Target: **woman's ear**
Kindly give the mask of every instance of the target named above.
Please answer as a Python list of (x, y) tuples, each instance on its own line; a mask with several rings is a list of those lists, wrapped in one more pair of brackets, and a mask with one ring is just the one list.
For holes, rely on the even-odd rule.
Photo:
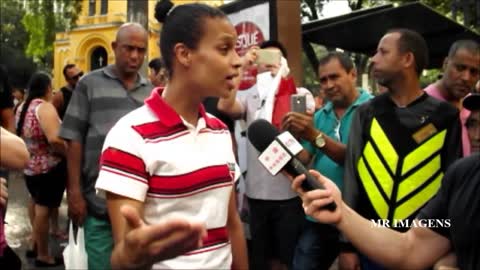
[(190, 66), (191, 62), (191, 58), (192, 56), (191, 51), (185, 44), (181, 43), (177, 43), (174, 47), (173, 50), (175, 57), (176, 61), (178, 61), (180, 65), (181, 65), (187, 68)]

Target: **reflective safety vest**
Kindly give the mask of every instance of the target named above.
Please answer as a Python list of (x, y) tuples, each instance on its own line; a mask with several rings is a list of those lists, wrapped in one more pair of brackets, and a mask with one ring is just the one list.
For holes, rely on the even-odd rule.
[(379, 218), (392, 221), (406, 219), (416, 212), (436, 194), (440, 186), (443, 175), (441, 157), (441, 151), (444, 145), (447, 132), (445, 128), (432, 135), (407, 154), (400, 156), (375, 117), (372, 120), (367, 140), (357, 164), (358, 175), (368, 197)]

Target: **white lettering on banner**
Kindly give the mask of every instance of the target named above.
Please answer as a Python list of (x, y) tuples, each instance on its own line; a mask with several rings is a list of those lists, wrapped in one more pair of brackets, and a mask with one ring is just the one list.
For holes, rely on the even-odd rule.
[(280, 143), (275, 140), (272, 142), (258, 158), (260, 162), (272, 175), (276, 175), (291, 159), (290, 154), (284, 149)]
[(259, 39), (258, 35), (260, 32), (256, 30), (253, 32), (249, 32), (251, 33), (246, 32), (239, 35), (237, 39), (236, 47), (239, 48), (243, 49), (244, 48), (248, 48), (255, 45), (258, 45), (259, 41)]
[[(229, 19), (234, 26), (238, 36), (235, 48), (237, 52), (242, 57), (252, 45), (258, 45), (264, 41), (270, 39), (270, 17), (267, 15), (270, 14), (270, 5), (269, 1), (264, 3), (260, 3), (233, 13), (228, 14)], [(238, 93), (251, 89), (255, 85), (257, 72), (256, 68), (253, 67), (248, 69), (244, 70)]]
[(290, 132), (286, 131), (282, 133), (277, 137), (288, 150), (294, 155), (296, 155), (301, 152), (303, 148), (301, 144), (296, 140)]
[[(260, 45), (261, 42), (265, 41), (264, 36), (261, 29), (253, 22), (248, 21), (244, 21), (234, 25), (238, 36), (235, 49), (238, 54), (242, 57), (248, 51), (250, 47), (256, 45)], [(239, 87), (241, 91), (251, 88), (256, 82), (257, 69), (253, 65), (253, 67), (245, 69), (242, 76), (242, 81)]]

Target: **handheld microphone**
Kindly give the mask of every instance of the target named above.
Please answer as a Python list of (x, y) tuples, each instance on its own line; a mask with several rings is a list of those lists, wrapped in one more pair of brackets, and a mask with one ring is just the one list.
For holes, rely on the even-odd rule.
[[(260, 161), (265, 165), (265, 159), (268, 163), (272, 157), (278, 156), (271, 167), (266, 169), (271, 173), (275, 174), (275, 166), (282, 166), (282, 164), (286, 163), (283, 167), (278, 169), (283, 170), (295, 177), (302, 174), (305, 174), (306, 178), (302, 183), (302, 188), (307, 191), (315, 189), (326, 189), (313, 175), (311, 175), (302, 163), (294, 156), (300, 151), (292, 151), (292, 147), (288, 146), (283, 137), (284, 133), (280, 134), (278, 130), (270, 123), (263, 119), (257, 119), (250, 124), (247, 130), (247, 136), (252, 145), (261, 153), (260, 158), (261, 160), (266, 152), (271, 152), (274, 154), (263, 158), (264, 162)], [(329, 210), (334, 211), (336, 207), (335, 201), (324, 207)], [(293, 144), (301, 145), (287, 132), (289, 136), (287, 136), (290, 141), (293, 139)], [(273, 144), (273, 150), (271, 149)]]

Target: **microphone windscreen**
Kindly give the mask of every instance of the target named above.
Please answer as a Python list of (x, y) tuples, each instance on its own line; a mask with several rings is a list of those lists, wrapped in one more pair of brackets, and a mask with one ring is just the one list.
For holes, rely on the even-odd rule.
[(247, 130), (247, 136), (252, 145), (258, 150), (256, 151), (262, 152), (272, 143), (279, 134), (279, 131), (270, 123), (266, 120), (262, 119), (257, 119), (250, 124)]

